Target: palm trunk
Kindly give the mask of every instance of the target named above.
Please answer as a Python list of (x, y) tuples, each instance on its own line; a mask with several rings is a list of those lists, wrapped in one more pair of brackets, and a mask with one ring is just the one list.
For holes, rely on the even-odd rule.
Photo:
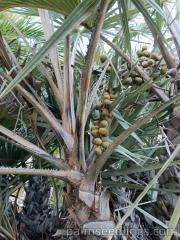
[(21, 235), (20, 239), (23, 239), (23, 235), (29, 237), (27, 238), (32, 240), (39, 239), (49, 239), (49, 236), (53, 231), (55, 227), (56, 223), (56, 218), (53, 214), (51, 209), (50, 209), (48, 205), (50, 194), (50, 185), (49, 185), (47, 177), (44, 177), (34, 176), (29, 179), (27, 187), (25, 187), (26, 196), (25, 197), (23, 209), (20, 215), (20, 223)]

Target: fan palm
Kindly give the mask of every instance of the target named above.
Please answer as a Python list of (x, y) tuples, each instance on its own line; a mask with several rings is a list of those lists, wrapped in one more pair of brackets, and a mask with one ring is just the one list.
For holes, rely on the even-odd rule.
[[(132, 216), (135, 209), (144, 216), (162, 227), (167, 228), (164, 221), (150, 214), (148, 209), (139, 207), (140, 200), (159, 202), (159, 196), (156, 192), (165, 192), (167, 198), (170, 194), (175, 198), (179, 192), (176, 188), (167, 185), (161, 190), (162, 182), (157, 186), (158, 178), (171, 166), (175, 177), (179, 161), (173, 161), (178, 155), (179, 147), (179, 70), (172, 52), (178, 60), (180, 46), (175, 29), (179, 30), (178, 22), (174, 21), (167, 16), (168, 4), (160, 1), (112, 1), (108, 0), (100, 1), (91, 0), (81, 1), (30, 1), (26, 2), (13, 0), (9, 1), (1, 0), (0, 9), (4, 11), (1, 16), (3, 26), (1, 41), (1, 91), (0, 98), (7, 102), (13, 98), (16, 105), (20, 103), (23, 107), (19, 110), (14, 109), (14, 114), (18, 121), (9, 125), (2, 121), (0, 127), (1, 139), (22, 149), (30, 156), (36, 156), (36, 160), (42, 159), (39, 169), (36, 163), (27, 168), (22, 164), (18, 165), (17, 158), (14, 158), (14, 168), (0, 167), (0, 174), (47, 176), (59, 178), (67, 184), (64, 193), (65, 206), (73, 223), (85, 233), (91, 232), (95, 234), (97, 229), (105, 229), (107, 236), (117, 220), (117, 227), (126, 229), (128, 221), (133, 222), (127, 217)], [(154, 50), (158, 55), (149, 52), (138, 39), (140, 34), (154, 39)], [(170, 223), (173, 228), (174, 234), (179, 235), (175, 230), (178, 217), (171, 212), (172, 217)], [(136, 16), (142, 19), (143, 15), (145, 21), (140, 28), (134, 22)], [(143, 48), (138, 54), (146, 50), (146, 56), (137, 57), (135, 48)], [(175, 201), (170, 208), (179, 209), (179, 201)], [(163, 154), (167, 163), (162, 163)], [(174, 47), (169, 52), (169, 45)], [(42, 21), (42, 29), (38, 21)], [(142, 216), (134, 212), (136, 217)], [(11, 10), (6, 10), (13, 7), (18, 7)], [(155, 174), (155, 169), (161, 169)], [(9, 118), (6, 111), (5, 118)], [(138, 174), (131, 174), (136, 170)], [(119, 219), (115, 216), (117, 211)], [(126, 190), (129, 191), (129, 199)], [(28, 26), (23, 24), (24, 20)], [(152, 62), (147, 65), (148, 60)], [(31, 17), (26, 18), (26, 14)], [(117, 209), (122, 206), (122, 210)], [(151, 175), (147, 174), (149, 170)]]

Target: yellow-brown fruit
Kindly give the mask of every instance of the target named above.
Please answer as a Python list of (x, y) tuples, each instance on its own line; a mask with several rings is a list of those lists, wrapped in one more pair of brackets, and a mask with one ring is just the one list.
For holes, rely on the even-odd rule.
[(104, 108), (104, 110), (103, 108), (101, 113), (102, 117), (110, 116), (108, 115), (110, 114), (108, 109)]
[(102, 154), (102, 151), (100, 147), (96, 147), (94, 150), (95, 155), (99, 156), (100, 155)]
[(161, 74), (163, 75), (167, 73), (167, 67), (162, 67), (160, 70)]
[(163, 75), (167, 73), (168, 69), (166, 64), (161, 64), (160, 67), (160, 71), (162, 75), (163, 73)]
[(158, 55), (157, 60), (158, 61), (162, 60), (161, 59), (161, 56)]
[(177, 105), (173, 108), (173, 112), (172, 113), (174, 117), (179, 119), (180, 121), (180, 105)]
[(102, 108), (102, 104), (101, 103), (97, 103), (95, 108), (98, 110), (100, 110)]
[(136, 77), (137, 75), (138, 74), (134, 71), (133, 70), (130, 74), (131, 77)]
[(106, 92), (103, 94), (103, 99), (110, 99), (110, 94)]
[(154, 65), (155, 63), (155, 61), (153, 59), (149, 59), (148, 61), (148, 65)]
[(155, 53), (151, 53), (150, 57), (152, 57), (150, 58), (156, 60), (154, 61), (159, 61), (160, 60), (160, 56), (159, 55)]
[(148, 61), (143, 61), (142, 63), (142, 67), (145, 68), (147, 68), (149, 66)]
[(138, 57), (141, 57), (143, 55), (141, 50), (138, 50), (137, 53)]
[(106, 120), (102, 120), (99, 125), (101, 126), (99, 127), (103, 127), (103, 128), (108, 126), (108, 121)]
[(148, 57), (150, 57), (150, 52), (146, 50), (143, 51), (143, 56)]
[(110, 143), (108, 142), (102, 142), (101, 146), (105, 149), (107, 149), (110, 145)]
[(142, 51), (144, 51), (148, 49), (147, 46), (143, 45), (145, 46), (142, 46)]
[(102, 136), (107, 136), (108, 134), (108, 130), (105, 128), (99, 128), (99, 134)]
[(126, 84), (131, 84), (133, 81), (131, 77), (128, 77), (125, 81)]
[(104, 119), (102, 120), (106, 120), (109, 124), (110, 120), (110, 116), (106, 116), (102, 118)]
[(97, 126), (99, 123), (99, 121), (97, 120), (92, 122), (94, 123), (93, 124)]
[(144, 61), (148, 61), (148, 58), (145, 56), (143, 56), (139, 59), (143, 62)]
[(113, 101), (108, 99), (105, 99), (104, 102), (105, 104), (110, 105), (114, 102)]
[(103, 63), (107, 60), (107, 56), (105, 55), (101, 55), (100, 58), (101, 63)]
[(91, 131), (95, 130), (99, 128), (98, 125), (94, 125), (96, 126), (92, 126)]
[(135, 82), (139, 84), (143, 82), (143, 79), (140, 77), (135, 77)]
[(94, 138), (92, 142), (93, 142), (94, 145), (101, 145), (102, 143), (102, 142), (101, 138)]
[(104, 101), (106, 100), (110, 100), (110, 95), (105, 95), (104, 97), (103, 95)]
[(91, 131), (92, 136), (96, 138), (97, 137), (99, 136), (99, 129), (98, 128)]

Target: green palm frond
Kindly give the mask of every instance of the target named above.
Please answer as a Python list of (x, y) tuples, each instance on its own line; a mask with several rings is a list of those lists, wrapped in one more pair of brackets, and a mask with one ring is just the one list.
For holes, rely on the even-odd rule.
[(0, 11), (2, 11), (6, 10), (10, 8), (17, 7), (36, 8), (48, 9), (48, 10), (61, 13), (66, 16), (70, 14), (73, 10), (80, 2), (79, 0), (71, 0), (73, 1), (61, 0), (62, 1), (54, 0), (49, 1), (45, 0), (39, 1), (34, 0), (26, 1), (26, 2), (22, 0), (20, 1), (15, 0), (11, 1), (7, 0), (2, 0), (0, 3)]
[(125, 39), (124, 42), (125, 40), (125, 47), (127, 47), (127, 49), (130, 55), (131, 55), (131, 46), (130, 33), (128, 19), (128, 1), (124, 0), (119, 0), (118, 2), (119, 10), (119, 14), (120, 14), (122, 19), (121, 24), (122, 26)]
[(68, 17), (61, 26), (44, 45), (33, 58), (24, 68), (17, 76), (2, 93), (1, 92), (0, 98), (4, 97), (7, 94), (25, 77), (27, 76), (27, 74), (31, 72), (45, 55), (49, 52), (52, 47), (62, 39), (69, 33), (78, 25), (83, 21), (89, 16), (90, 16), (95, 7), (99, 4), (97, 0), (89, 0), (87, 1), (83, 1)]
[(13, 166), (17, 167), (18, 166), (25, 166), (25, 163), (28, 158), (29, 154), (27, 154), (27, 152), (22, 150), (15, 146), (11, 144), (4, 141), (0, 140), (0, 165), (3, 166)]

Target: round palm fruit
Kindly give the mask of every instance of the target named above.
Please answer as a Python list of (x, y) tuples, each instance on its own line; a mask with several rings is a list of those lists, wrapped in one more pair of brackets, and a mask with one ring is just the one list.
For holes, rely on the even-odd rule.
[(126, 84), (131, 84), (133, 81), (131, 77), (128, 77), (125, 81)]
[(105, 104), (110, 105), (111, 105), (113, 101), (108, 99), (105, 99), (104, 102)]
[(156, 61), (160, 60), (160, 56), (159, 55), (155, 53), (151, 53), (150, 57), (152, 58), (150, 59), (154, 59)]
[(108, 125), (108, 121), (106, 120), (102, 120), (99, 125), (101, 127), (107, 127)]
[(93, 142), (94, 145), (101, 145), (102, 143), (102, 142), (101, 138), (94, 138), (92, 142)]
[(110, 143), (108, 142), (102, 142), (101, 146), (105, 149), (107, 149), (110, 145)]
[(91, 131), (95, 130), (99, 128), (98, 125), (93, 126), (91, 127)]
[(109, 110), (105, 108), (101, 110), (103, 111), (101, 113), (102, 117), (108, 117), (109, 115)]
[(110, 100), (111, 99), (110, 95), (105, 95), (107, 94), (103, 95), (103, 99), (105, 100), (106, 99)]
[(165, 66), (161, 67), (160, 72), (162, 75), (163, 75), (167, 73), (167, 67), (163, 67)]
[(134, 71), (132, 71), (130, 75), (132, 77), (136, 77), (137, 75), (138, 74)]
[(135, 82), (139, 84), (143, 82), (143, 79), (140, 77), (135, 77)]
[(110, 116), (107, 116), (103, 117), (103, 120), (105, 120), (109, 123), (111, 119), (110, 120)]
[(100, 58), (101, 63), (103, 63), (107, 60), (107, 56), (105, 55), (101, 55)]
[(102, 151), (100, 147), (96, 147), (94, 150), (95, 155), (99, 156), (100, 155), (102, 154)]
[(99, 134), (102, 136), (107, 136), (108, 134), (108, 130), (105, 128), (99, 128)]
[(146, 50), (145, 51), (144, 49), (143, 54), (145, 57), (150, 57), (150, 52)]
[(99, 129), (95, 129), (91, 131), (92, 136), (96, 138), (99, 136)]
[(168, 70), (167, 65), (165, 64), (161, 64), (160, 66), (160, 70), (161, 74), (166, 74)]
[(100, 110), (102, 108), (102, 104), (101, 103), (97, 103), (95, 108), (98, 110)]
[(108, 93), (104, 93), (103, 95), (103, 99), (109, 99), (110, 101), (110, 95)]
[(162, 60), (161, 59), (161, 56), (158, 55), (157, 60), (158, 61)]
[(143, 68), (147, 68), (149, 66), (148, 61), (143, 61), (141, 65), (142, 65)]
[(142, 51), (143, 51), (147, 50), (147, 46), (143, 45), (145, 46), (142, 46)]
[(180, 119), (180, 105), (176, 104), (178, 105), (174, 106), (172, 114), (175, 116), (173, 117)]
[(154, 65), (155, 63), (155, 61), (153, 59), (149, 59), (148, 61), (148, 65)]
[(146, 56), (142, 56), (140, 59), (142, 62), (145, 61), (149, 60), (148, 59)]
[(137, 53), (138, 57), (144, 56), (143, 55), (143, 54), (141, 50), (138, 50)]
[(94, 123), (93, 124), (96, 126), (100, 123), (98, 122), (100, 121), (96, 120), (92, 122)]
[(112, 68), (110, 64), (107, 68), (106, 73), (111, 73)]

